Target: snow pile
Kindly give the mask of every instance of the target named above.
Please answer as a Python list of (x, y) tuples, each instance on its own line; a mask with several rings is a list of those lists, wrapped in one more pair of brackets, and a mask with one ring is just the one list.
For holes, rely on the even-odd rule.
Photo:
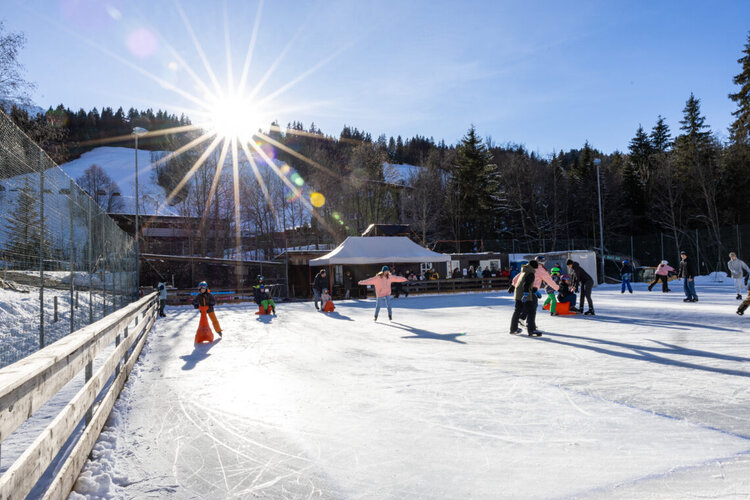
[(620, 294), (619, 286), (603, 285), (595, 290), (596, 317), (551, 317), (540, 309), (536, 320), (546, 335), (538, 339), (507, 334), (514, 302), (503, 292), (411, 297), (394, 301), (393, 321), (372, 321), (374, 301), (337, 301), (335, 314), (317, 314), (310, 303), (277, 304), (278, 317), (256, 317), (252, 304), (217, 307), (225, 338), (210, 345), (192, 345), (199, 313), (188, 307), (172, 307), (154, 328), (136, 374), (131, 376), (96, 460), (88, 462), (76, 492), (114, 497), (239, 498), (255, 497), (284, 498), (551, 498), (745, 496), (750, 489), (750, 393), (747, 388), (750, 343), (748, 319), (733, 314), (738, 304), (731, 284), (714, 282), (709, 277), (698, 279), (699, 304), (685, 304), (681, 293), (646, 292), (647, 284), (636, 283), (634, 294)]

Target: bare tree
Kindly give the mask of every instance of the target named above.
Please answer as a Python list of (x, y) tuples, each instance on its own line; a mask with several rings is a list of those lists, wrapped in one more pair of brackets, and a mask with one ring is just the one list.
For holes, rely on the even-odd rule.
[(104, 170), (96, 164), (93, 164), (87, 168), (81, 176), (76, 179), (76, 183), (93, 198), (100, 207), (108, 212), (115, 212), (123, 209), (123, 203), (120, 194), (120, 190), (118, 186)]
[(29, 92), (34, 89), (34, 84), (27, 81), (22, 77), (23, 68), (18, 59), (20, 50), (24, 47), (26, 40), (24, 33), (6, 33), (4, 23), (0, 21), (0, 105), (6, 106), (11, 103), (26, 104), (30, 103)]

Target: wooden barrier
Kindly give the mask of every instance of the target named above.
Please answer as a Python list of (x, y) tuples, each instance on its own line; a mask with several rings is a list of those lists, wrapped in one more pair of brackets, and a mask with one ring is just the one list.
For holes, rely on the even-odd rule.
[[(0, 500), (25, 498), (83, 419), (86, 423), (84, 429), (66, 460), (58, 467), (58, 471), (44, 497), (58, 499), (67, 498), (94, 445), (129, 374), (140, 353), (157, 314), (157, 295), (153, 293), (77, 331), (25, 358), (0, 370), (0, 443), (29, 418), (75, 376), (85, 370), (86, 383), (36, 439), (0, 478)], [(114, 342), (115, 348), (95, 374), (91, 372), (93, 361), (101, 350)], [(114, 374), (114, 380), (95, 407), (94, 402)], [(136, 326), (128, 327), (135, 320)]]
[[(254, 301), (254, 288), (241, 288), (232, 290), (216, 289), (211, 289), (211, 292), (218, 303), (227, 302), (250, 302)], [(197, 289), (172, 289), (167, 291), (167, 305), (177, 306), (178, 305), (190, 305), (193, 298), (197, 294)], [(279, 299), (284, 288), (282, 284), (267, 284), (266, 287), (274, 299)]]
[[(454, 293), (470, 291), (484, 292), (506, 290), (511, 282), (508, 278), (500, 277), (491, 277), (487, 278), (464, 278), (437, 280), (407, 281), (402, 284), (402, 293), (407, 292), (411, 295), (442, 293)], [(344, 292), (343, 287), (335, 286), (334, 293), (337, 298), (343, 297)], [(395, 295), (396, 285), (392, 285), (392, 294)], [(355, 285), (355, 287), (364, 290), (366, 287)], [(368, 294), (364, 291), (359, 295), (364, 297)], [(357, 296), (354, 289), (352, 296)], [(373, 290), (370, 287), (368, 291)]]

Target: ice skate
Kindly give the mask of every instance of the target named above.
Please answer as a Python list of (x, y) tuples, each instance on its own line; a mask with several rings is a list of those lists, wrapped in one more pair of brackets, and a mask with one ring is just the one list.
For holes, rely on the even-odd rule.
[(543, 332), (539, 330), (534, 330), (529, 332), (528, 331), (528, 336), (533, 337), (541, 337)]
[(522, 329), (521, 328), (517, 328), (517, 329), (513, 331), (512, 329), (509, 333), (509, 334), (513, 335), (517, 335), (521, 333), (522, 331)]

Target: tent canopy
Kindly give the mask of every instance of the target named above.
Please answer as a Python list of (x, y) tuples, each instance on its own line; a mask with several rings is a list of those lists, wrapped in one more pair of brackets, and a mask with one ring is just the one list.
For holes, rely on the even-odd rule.
[(451, 260), (449, 255), (434, 252), (422, 247), (406, 237), (360, 237), (350, 236), (335, 249), (326, 255), (309, 261), (309, 266), (317, 266), (347, 264), (371, 264), (439, 262), (447, 262)]

